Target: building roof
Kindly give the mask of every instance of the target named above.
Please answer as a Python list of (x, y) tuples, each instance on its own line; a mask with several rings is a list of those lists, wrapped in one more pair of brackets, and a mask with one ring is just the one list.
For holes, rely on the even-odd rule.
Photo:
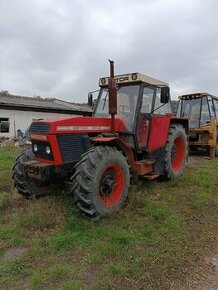
[(92, 110), (87, 104), (80, 104), (68, 102), (62, 100), (56, 99), (42, 99), (39, 97), (28, 97), (18, 96), (1, 93), (0, 94), (0, 108), (23, 110), (28, 111), (26, 110), (34, 111), (53, 112), (68, 113), (66, 114), (76, 113), (80, 114), (82, 113), (87, 114), (91, 114)]

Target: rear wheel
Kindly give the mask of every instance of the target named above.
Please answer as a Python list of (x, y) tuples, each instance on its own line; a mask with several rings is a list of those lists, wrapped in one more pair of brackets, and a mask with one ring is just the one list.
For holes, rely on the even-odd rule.
[(216, 150), (217, 152), (216, 147), (210, 147), (209, 150), (209, 154), (210, 158), (215, 158), (216, 154)]
[(73, 184), (71, 191), (75, 198), (75, 203), (80, 210), (91, 217), (98, 219), (111, 214), (123, 207), (127, 198), (130, 181), (129, 167), (125, 158), (122, 153), (115, 148), (107, 146), (96, 146), (88, 151), (82, 158), (80, 162), (76, 166), (76, 171), (71, 180)]
[[(216, 145), (216, 149), (215, 156), (218, 157), (218, 133), (217, 131), (217, 136)], [(218, 128), (217, 129), (218, 131)]]
[(184, 129), (181, 125), (177, 124), (172, 124), (170, 127), (168, 135), (167, 143), (165, 149), (165, 173), (164, 177), (166, 180), (170, 180), (176, 178), (181, 175), (183, 174), (185, 168), (185, 164), (187, 153), (187, 137)]

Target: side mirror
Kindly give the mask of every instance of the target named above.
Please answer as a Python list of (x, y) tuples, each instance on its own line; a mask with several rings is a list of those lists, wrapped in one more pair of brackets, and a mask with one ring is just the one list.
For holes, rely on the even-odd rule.
[(92, 107), (93, 105), (93, 95), (94, 94), (90, 93), (88, 95), (88, 105)]
[(164, 103), (168, 103), (170, 99), (170, 91), (169, 87), (162, 87), (161, 90), (160, 102), (166, 104)]

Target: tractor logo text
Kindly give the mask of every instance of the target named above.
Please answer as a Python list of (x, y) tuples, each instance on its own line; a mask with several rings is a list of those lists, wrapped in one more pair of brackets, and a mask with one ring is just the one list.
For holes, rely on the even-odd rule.
[(122, 82), (129, 81), (129, 76), (121, 76), (123, 77), (119, 77), (115, 78), (116, 82), (118, 83)]

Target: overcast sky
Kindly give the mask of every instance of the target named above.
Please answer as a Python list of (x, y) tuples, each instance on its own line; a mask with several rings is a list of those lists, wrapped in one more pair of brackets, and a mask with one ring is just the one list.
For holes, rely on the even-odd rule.
[(119, 0), (88, 0), (0, 0), (0, 90), (7, 90), (13, 94), (32, 96), (37, 95), (44, 97), (54, 97), (75, 102), (85, 102), (87, 98), (87, 92), (98, 88), (98, 78), (107, 75), (109, 70), (108, 58), (115, 60), (115, 73), (140, 72), (168, 82), (170, 85), (173, 98), (180, 94), (192, 91), (208, 91), (218, 96), (218, 1), (214, 0), (143, 0)]

